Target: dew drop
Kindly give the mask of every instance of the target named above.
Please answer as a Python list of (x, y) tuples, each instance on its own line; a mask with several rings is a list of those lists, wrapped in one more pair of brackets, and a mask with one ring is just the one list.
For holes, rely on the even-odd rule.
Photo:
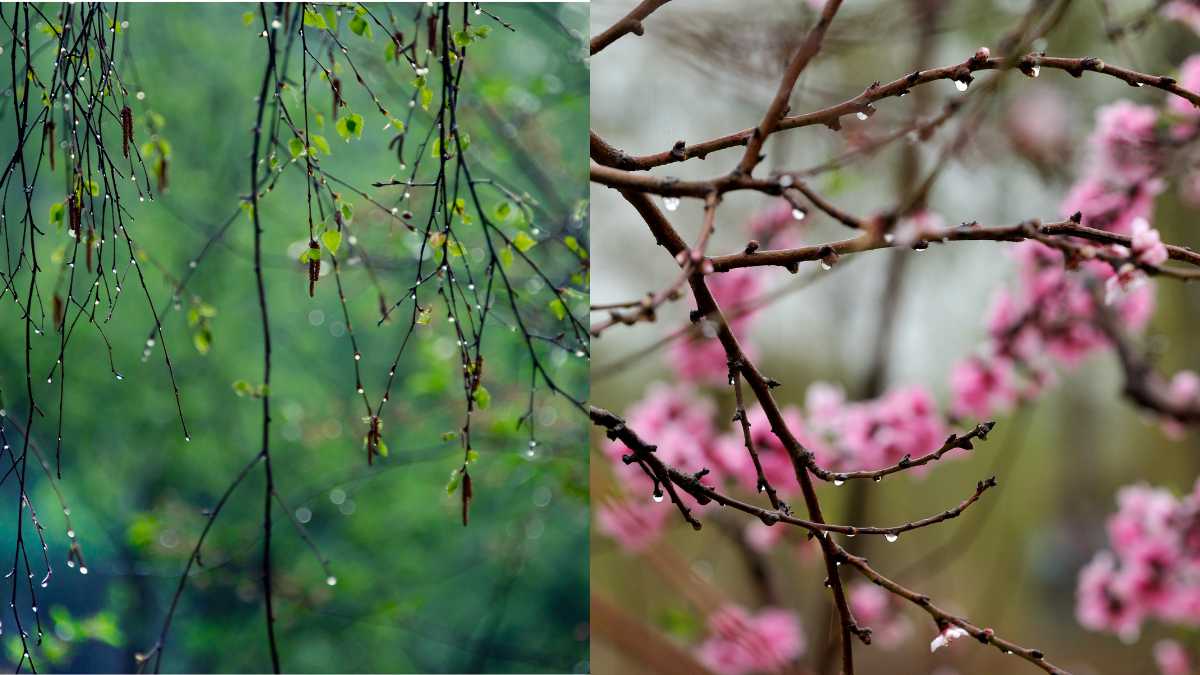
[(891, 243), (894, 241), (894, 235), (890, 233), (884, 235), (884, 239), (886, 243)]
[(337, 584), (337, 579), (335, 576), (331, 575), (327, 577), (326, 582), (329, 586), (333, 586)]
[[(839, 486), (843, 485), (845, 481), (840, 479), (836, 479), (832, 482), (835, 486)], [(826, 265), (826, 269), (830, 269), (827, 267)]]
[(117, 374), (116, 377), (118, 380), (122, 380), (123, 379), (123, 375), (119, 374)]
[(681, 200), (677, 197), (665, 197), (663, 200), (664, 207), (669, 211), (675, 211), (679, 206)]
[(1040, 72), (1040, 66), (1033, 66), (1031, 69), (1032, 77), (1036, 78), (1037, 77), (1039, 76)]
[(968, 87), (968, 83), (960, 80), (956, 80), (955, 85), (958, 91), (962, 92), (966, 91)]
[(889, 543), (897, 541), (898, 537), (898, 535), (889, 533), (890, 534), (885, 534), (885, 538)]
[[(822, 262), (821, 265), (824, 270), (831, 270), (832, 266), (825, 262)], [(840, 482), (835, 482), (835, 484), (840, 484)]]
[(805, 212), (799, 209), (793, 209), (791, 214), (793, 219), (798, 221), (803, 220), (806, 216)]
[(190, 435), (185, 435), (185, 442), (190, 442)]
[(657, 494), (653, 496), (654, 501), (657, 502), (661, 503), (664, 499), (664, 495), (660, 494)]
[(869, 117), (863, 112), (859, 112), (858, 111), (857, 116), (860, 120), (865, 120)]
[(88, 571), (86, 567), (81, 567), (80, 570), (81, 574), (87, 575)]
[(873, 479), (874, 482), (879, 482), (882, 480), (882, 476), (874, 476)]

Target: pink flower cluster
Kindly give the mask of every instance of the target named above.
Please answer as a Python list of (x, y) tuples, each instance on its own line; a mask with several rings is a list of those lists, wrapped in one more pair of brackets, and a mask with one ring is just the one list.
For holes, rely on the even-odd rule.
[(1085, 628), (1112, 633), (1129, 642), (1136, 640), (1143, 621), (1151, 617), (1165, 623), (1200, 627), (1200, 484), (1199, 480), (1192, 492), (1179, 500), (1164, 489), (1155, 489), (1143, 484), (1123, 487), (1117, 494), (1118, 510), (1107, 522), (1110, 550), (1101, 550), (1080, 572), (1077, 590), (1076, 617)]
[(771, 607), (764, 608), (755, 617), (739, 605), (728, 603), (709, 616), (710, 636), (696, 647), (697, 659), (717, 675), (745, 675), (749, 673), (775, 673), (783, 671), (804, 653), (806, 642), (798, 613), (794, 611)]
[(1149, 225), (1156, 195), (1163, 190), (1156, 129), (1160, 115), (1156, 108), (1120, 101), (1097, 110), (1095, 132), (1088, 138), (1093, 158), (1087, 174), (1074, 186), (1060, 207), (1064, 217), (1080, 212), (1082, 225), (1132, 236), (1131, 247), (1110, 246), (1107, 251), (1130, 261), (1117, 269), (1095, 257), (1098, 247), (1092, 246), (1083, 260), (1065, 260), (1063, 253), (1030, 239), (1010, 249), (1019, 266), (1014, 290), (1002, 290), (995, 296), (987, 323), (989, 342), (980, 350), (951, 368), (952, 415), (986, 417), (1010, 411), (1019, 401), (1032, 399), (1058, 381), (1052, 365), (1074, 367), (1090, 354), (1109, 345), (1106, 336), (1094, 323), (1096, 309), (1085, 279), (1089, 277), (1105, 282), (1107, 304), (1114, 304), (1127, 328), (1141, 333), (1154, 310), (1154, 290), (1137, 264), (1160, 266), (1169, 255), (1157, 231)]
[(1200, 35), (1200, 5), (1193, 0), (1170, 0), (1162, 5), (1159, 9), (1160, 14), (1165, 18), (1181, 22)]
[(1087, 173), (1070, 191), (1060, 208), (1063, 218), (1080, 211), (1083, 225), (1120, 234), (1129, 234), (1133, 220), (1140, 217), (1149, 220), (1153, 214), (1154, 198), (1166, 187), (1158, 175), (1161, 171), (1156, 132), (1159, 114), (1156, 108), (1122, 100), (1098, 109), (1096, 113), (1096, 129), (1088, 139), (1093, 157)]

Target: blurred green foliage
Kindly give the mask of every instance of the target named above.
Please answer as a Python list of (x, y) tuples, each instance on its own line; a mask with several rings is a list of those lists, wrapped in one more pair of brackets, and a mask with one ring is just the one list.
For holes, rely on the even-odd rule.
[[(284, 513), (274, 507), (275, 614), (285, 672), (571, 672), (588, 662), (588, 493), (584, 419), (578, 410), (540, 385), (533, 397), (533, 417), (517, 428), (530, 406), (529, 352), (504, 307), (493, 315), (484, 346), (488, 406), (472, 415), (475, 481), (469, 528), (462, 527), (459, 499), (446, 493), (447, 476), (461, 465), (465, 404), (451, 326), (436, 303), (399, 360), (381, 437), (391, 452), (367, 467), (362, 399), (356, 393), (355, 366), (333, 275), (320, 279), (310, 300), (306, 265), (297, 260), (309, 237), (302, 171), (289, 166), (260, 204), (275, 366), (271, 391), (274, 482), (332, 566), (333, 586)], [(37, 596), (44, 639), (32, 655), (40, 671), (127, 672), (153, 647), (185, 562), (218, 498), (260, 447), (262, 340), (252, 262), (253, 226), (243, 212), (200, 263), (179, 302), (169, 305), (174, 282), (248, 193), (250, 133), (267, 52), (256, 4), (141, 4), (120, 6), (116, 64), (135, 102), (135, 136), (154, 174), (167, 161), (170, 185), (152, 200), (137, 202), (134, 187), (121, 188), (155, 308), (167, 311), (163, 327), (192, 441), (185, 443), (160, 342), (139, 360), (155, 320), (134, 278), (104, 329), (121, 381), (113, 377), (100, 333), (82, 320), (67, 346), (60, 483), (90, 574), (65, 566), (68, 541), (58, 502), (44, 474), (29, 473), (31, 497), (45, 530), (55, 576)], [(480, 15), (471, 22), (492, 28), (470, 46), (458, 117), (475, 177), (495, 179), (536, 206), (521, 212), (503, 193), (480, 186), (486, 209), (509, 211), (500, 226), (511, 236), (544, 233), (529, 254), (548, 275), (580, 290), (555, 299), (519, 260), (508, 268), (531, 331), (553, 337), (567, 326), (554, 302), (566, 301), (579, 317), (588, 297), (573, 251), (586, 241), (588, 78), (579, 31), (586, 32), (586, 4), (484, 4), (516, 32)], [(220, 512), (178, 607), (163, 659), (163, 670), (257, 672), (270, 668), (261, 587), (263, 475), (256, 469)], [(341, 279), (360, 352), (363, 388), (377, 402), (409, 324), (410, 304), (379, 326), (381, 302), (395, 303), (413, 279), (421, 240), (353, 191), (341, 191), (354, 248), (325, 239), (326, 250), (340, 247)], [(345, 72), (341, 96), (365, 119), (349, 134), (335, 131), (328, 83), (312, 83), (308, 113), (321, 167), (391, 208), (403, 188), (368, 186), (400, 175), (393, 121), (376, 117), (370, 95)], [(339, 36), (368, 86), (397, 119), (406, 120), (413, 73), (386, 36), (346, 11)], [(0, 407), (24, 421), (24, 323), (13, 302), (0, 302)], [(32, 437), (52, 464), (60, 379), (45, 383), (60, 341), (47, 325), (34, 350), (34, 391), (45, 417), (36, 418)], [(559, 386), (586, 400), (588, 360), (543, 342), (534, 347)], [(38, 253), (47, 287), (62, 266), (67, 232), (50, 230)], [(44, 169), (34, 194), (39, 218), (61, 199), (62, 164), (55, 175)], [(420, 4), (368, 5), (375, 15), (409, 32)], [(418, 106), (413, 112), (405, 160), (411, 163), (432, 117)], [(416, 188), (400, 208), (424, 218), (433, 204)], [(4, 658), (15, 666), (21, 644), (6, 629)], [(463, 235), (464, 255), (483, 245), (478, 228)], [(303, 109), (295, 86), (282, 94), (294, 115)], [(0, 550), (13, 550), (12, 521), (0, 530)], [(17, 590), (23, 626), (33, 621), (24, 591)], [(13, 153), (12, 127), (6, 122), (1, 151)], [(15, 508), (18, 495), (11, 480), (0, 491)], [(287, 165), (296, 153), (281, 146), (277, 161)], [(301, 78), (298, 48), (287, 72)], [(528, 425), (534, 425), (540, 444), (530, 449)]]

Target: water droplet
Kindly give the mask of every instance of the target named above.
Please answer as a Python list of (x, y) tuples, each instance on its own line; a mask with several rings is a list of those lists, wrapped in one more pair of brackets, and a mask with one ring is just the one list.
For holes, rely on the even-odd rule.
[(199, 261), (193, 260), (189, 262), (189, 266), (190, 268), (194, 269), (198, 266), (198, 262)]
[(884, 238), (885, 242), (890, 243), (894, 242), (894, 235), (890, 233), (884, 235)]
[(791, 214), (793, 219), (798, 221), (803, 220), (806, 216), (805, 212), (799, 209), (793, 209)]
[(357, 361), (361, 359), (361, 355), (358, 353), (356, 353), (354, 357), (355, 360)]
[(333, 586), (337, 584), (337, 579), (335, 576), (331, 575), (327, 577), (326, 582), (329, 586)]
[[(831, 270), (832, 266), (825, 262), (822, 262), (821, 265), (824, 270)], [(835, 484), (840, 484), (840, 482), (835, 482)]]
[(1033, 66), (1031, 69), (1032, 77), (1036, 78), (1037, 77), (1039, 76), (1040, 72), (1040, 66)]
[(882, 476), (874, 476), (873, 479), (874, 482), (879, 482), (882, 480)]
[(655, 502), (659, 502), (661, 503), (664, 499), (664, 495), (660, 494), (654, 494), (653, 498)]
[[(835, 486), (839, 486), (843, 485), (845, 481), (841, 479), (836, 479), (832, 482)], [(830, 269), (827, 267), (826, 265), (826, 269)]]
[(869, 117), (863, 112), (859, 112), (858, 111), (857, 116), (860, 120), (865, 120)]
[(677, 197), (664, 197), (663, 202), (665, 208), (669, 211), (675, 211), (679, 206), (681, 200)]
[(958, 91), (962, 92), (966, 91), (968, 87), (968, 83), (961, 80), (956, 80), (955, 85)]
[(119, 380), (123, 380), (123, 375), (119, 374), (116, 374), (116, 378)]
[(86, 567), (81, 567), (80, 570), (81, 574), (87, 575), (88, 571)]
[(75, 536), (75, 534), (73, 530), (68, 530), (68, 532), (67, 533), (69, 538), (74, 538)]
[(1143, 87), (1143, 83), (1137, 82), (1139, 83), (1135, 83), (1135, 86), (1141, 88), (1139, 87)]
[(190, 435), (185, 435), (185, 442), (190, 442)]
[(898, 535), (889, 533), (890, 534), (885, 534), (885, 538), (889, 543), (897, 541), (898, 537)]

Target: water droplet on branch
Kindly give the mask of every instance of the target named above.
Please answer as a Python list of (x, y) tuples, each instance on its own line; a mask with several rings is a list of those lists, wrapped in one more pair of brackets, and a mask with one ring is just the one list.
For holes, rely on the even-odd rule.
[(664, 197), (663, 202), (665, 208), (669, 211), (675, 211), (679, 206), (681, 200), (677, 197)]

